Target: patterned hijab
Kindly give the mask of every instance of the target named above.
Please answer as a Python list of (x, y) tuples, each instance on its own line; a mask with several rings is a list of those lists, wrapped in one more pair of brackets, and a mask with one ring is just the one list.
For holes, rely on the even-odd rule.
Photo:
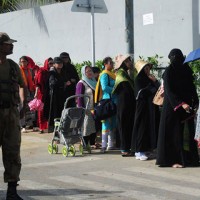
[(133, 81), (129, 76), (127, 72), (127, 71), (122, 68), (121, 68), (117, 71), (116, 78), (115, 85), (114, 85), (112, 93), (114, 94), (115, 93), (117, 88), (121, 82), (128, 82), (133, 90), (134, 92), (134, 83)]

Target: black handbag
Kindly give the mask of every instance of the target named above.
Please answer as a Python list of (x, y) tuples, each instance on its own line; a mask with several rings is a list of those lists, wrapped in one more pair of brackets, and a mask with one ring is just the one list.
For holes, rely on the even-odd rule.
[(95, 106), (94, 109), (94, 116), (96, 120), (104, 120), (113, 116), (116, 114), (117, 110), (116, 104), (110, 99), (104, 99), (100, 100)]
[[(115, 103), (112, 101), (111, 96), (110, 94), (110, 99), (102, 99), (98, 102), (95, 104), (94, 109), (94, 116), (95, 120), (104, 120), (111, 117), (115, 115), (117, 111), (117, 107)], [(108, 74), (108, 84), (110, 87), (110, 79)], [(99, 92), (98, 93), (99, 95)]]
[(181, 123), (183, 123), (193, 118), (195, 118), (196, 112), (194, 108), (190, 107), (190, 109), (187, 113), (182, 107), (180, 108), (175, 112), (179, 112), (178, 113), (181, 119)]

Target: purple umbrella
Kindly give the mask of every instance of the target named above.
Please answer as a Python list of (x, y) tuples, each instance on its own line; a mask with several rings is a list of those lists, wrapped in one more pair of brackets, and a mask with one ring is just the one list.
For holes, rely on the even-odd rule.
[(189, 53), (184, 62), (185, 63), (191, 62), (196, 60), (200, 59), (200, 48), (197, 49)]

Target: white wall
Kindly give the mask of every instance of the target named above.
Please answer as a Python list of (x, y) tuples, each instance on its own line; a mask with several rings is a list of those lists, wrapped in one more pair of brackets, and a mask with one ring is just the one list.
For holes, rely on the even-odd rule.
[[(14, 53), (11, 57), (16, 61), (23, 55), (27, 55), (31, 57), (37, 62), (43, 63), (46, 58), (50, 56), (53, 57), (58, 56), (61, 52), (66, 51), (70, 54), (73, 62), (92, 61), (91, 44), (91, 38), (90, 13), (77, 13), (71, 12), (71, 7), (73, 2), (66, 2), (40, 7), (40, 8), (24, 10), (0, 15), (0, 31), (5, 31), (12, 37), (18, 41), (15, 46)], [(186, 0), (170, 0), (166, 1), (160, 0), (134, 0), (134, 33), (135, 61), (140, 55), (145, 57), (157, 55), (163, 56), (164, 67), (168, 61), (167, 55), (172, 48), (178, 48), (182, 49), (183, 53), (187, 55), (192, 50), (200, 47), (200, 5), (199, 0), (194, 0), (190, 1)], [(109, 55), (113, 57), (120, 53), (126, 53), (127, 49), (127, 45), (125, 39), (125, 0), (104, 0), (108, 9), (108, 14), (95, 14), (96, 46), (96, 60), (100, 60)], [(148, 13), (153, 13), (154, 24), (143, 26), (143, 15)]]
[[(61, 52), (65, 51), (69, 53), (73, 62), (80, 62), (89, 60), (92, 61), (91, 42), (91, 18), (89, 13), (85, 13), (71, 12), (72, 2), (66, 2), (64, 3), (59, 3), (38, 8), (32, 9), (28, 9), (0, 15), (0, 31), (7, 32), (10, 36), (18, 41), (15, 45), (14, 52), (10, 57), (18, 62), (19, 58), (23, 55), (27, 55), (33, 58), (37, 62), (43, 63), (46, 58), (51, 56), (52, 57), (58, 56)], [(108, 14), (95, 14), (95, 26), (96, 48), (96, 60), (101, 60), (108, 55), (113, 57), (117, 54), (122, 53), (126, 53), (126, 46), (124, 33), (125, 25), (125, 1), (118, 0), (118, 4), (113, 4), (113, 0), (105, 0), (106, 5), (108, 10)]]
[[(199, 0), (194, 0), (190, 1), (186, 0), (170, 0), (166, 1), (160, 0), (148, 0), (148, 4), (146, 0), (135, 0), (134, 8), (135, 18), (135, 56), (136, 60), (140, 55), (145, 57), (149, 56), (153, 56), (157, 54), (165, 57), (161, 60), (163, 60), (166, 66), (168, 60), (167, 56), (172, 48), (180, 48), (186, 56), (192, 50), (200, 47), (199, 22)], [(153, 24), (143, 25), (143, 14), (153, 13)]]

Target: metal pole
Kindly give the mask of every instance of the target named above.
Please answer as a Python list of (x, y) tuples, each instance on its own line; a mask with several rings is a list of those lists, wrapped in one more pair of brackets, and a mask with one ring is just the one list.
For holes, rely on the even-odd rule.
[(133, 55), (134, 53), (134, 24), (133, 15), (134, 11), (132, 10), (134, 10), (133, 5), (134, 0), (125, 0), (125, 18), (126, 16), (125, 24), (126, 28), (125, 26), (125, 31), (127, 47), (127, 53)]
[(91, 40), (92, 44), (92, 67), (96, 66), (95, 65), (95, 31), (94, 16), (94, 5), (91, 5), (91, 38), (92, 42)]

